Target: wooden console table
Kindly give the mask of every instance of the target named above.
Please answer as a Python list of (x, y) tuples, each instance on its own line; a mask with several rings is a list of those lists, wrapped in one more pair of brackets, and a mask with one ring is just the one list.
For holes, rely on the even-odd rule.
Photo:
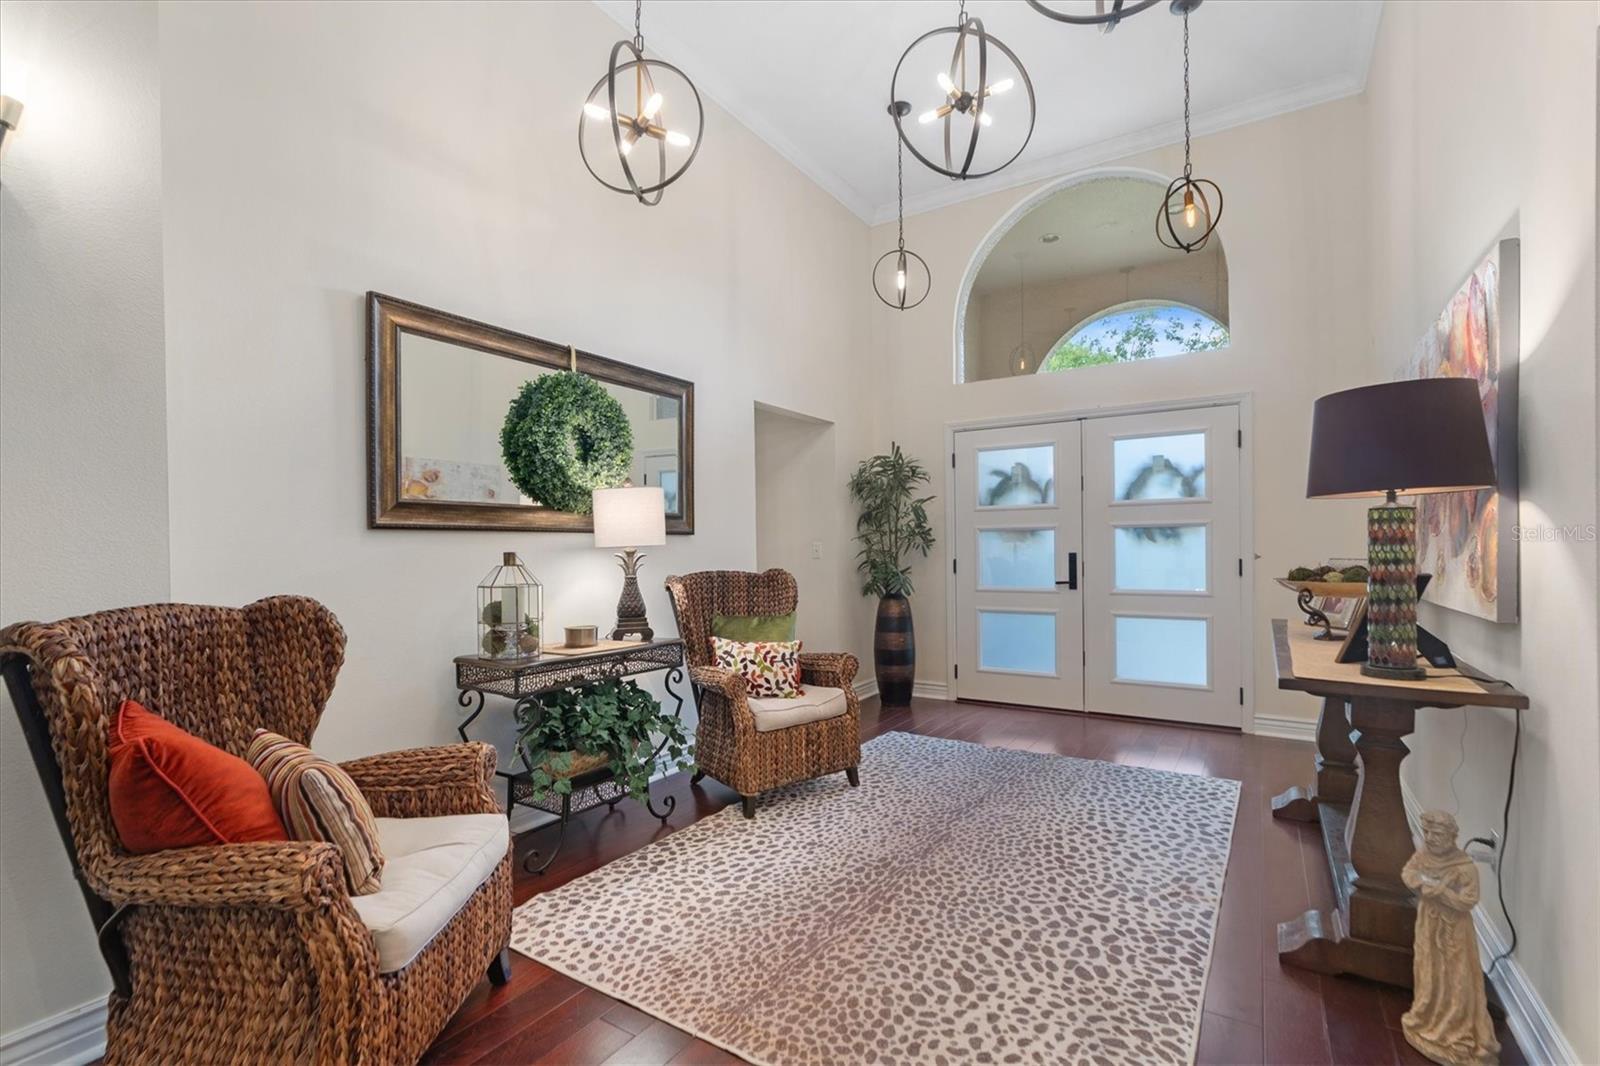
[[(528, 706), (539, 706), (540, 696), (563, 688), (657, 671), (667, 671), (663, 683), (667, 693), (676, 703), (673, 716), (681, 716), (684, 699), (672, 686), (684, 680), (684, 651), (682, 639), (672, 638), (603, 648), (579, 654), (546, 654), (539, 658), (514, 660), (461, 656), (454, 658), (459, 704), (472, 710), (457, 728), (463, 740), (470, 740), (467, 729), (484, 710), (486, 694), (512, 699), (514, 712), (520, 715)], [(524, 859), (524, 870), (541, 874), (553, 862), (562, 845), (567, 825), (573, 815), (603, 803), (613, 808), (628, 792), (616, 782), (607, 766), (573, 776), (571, 793), (560, 796), (535, 789), (526, 766), (496, 772), (506, 783), (508, 820), (518, 805), (558, 816), (556, 843), (544, 855), (534, 850)], [(659, 811), (649, 796), (646, 805), (652, 815), (665, 822), (675, 808), (676, 798), (668, 795)], [(660, 745), (651, 758), (660, 756)]]
[(1420, 707), (1528, 707), (1528, 698), (1506, 683), (1493, 681), (1459, 660), (1456, 670), (1430, 670), (1427, 680), (1387, 681), (1362, 675), (1359, 664), (1337, 663), (1338, 642), (1318, 641), (1304, 626), (1272, 620), (1278, 687), (1324, 697), (1317, 728), (1316, 783), (1311, 792), (1295, 786), (1271, 801), (1275, 818), (1320, 823), (1336, 901), (1333, 911), (1314, 910), (1278, 925), (1278, 953), (1282, 962), (1329, 974), (1354, 974), (1402, 987), (1412, 987), (1415, 897), (1399, 876), (1414, 848), (1401, 797), (1399, 768), (1409, 750), (1403, 739), (1414, 730), (1415, 710)]

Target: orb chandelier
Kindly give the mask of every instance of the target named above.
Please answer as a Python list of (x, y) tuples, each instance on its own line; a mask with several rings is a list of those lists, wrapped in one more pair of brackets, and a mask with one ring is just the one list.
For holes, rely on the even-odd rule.
[[(1093, 13), (1082, 11), (1057, 10), (1038, 0), (1027, 0), (1028, 5), (1038, 12), (1056, 21), (1076, 25), (1100, 25), (1102, 33), (1109, 33), (1124, 19), (1152, 7), (1159, 0), (1109, 0), (1095, 0)], [(1178, 5), (1174, 2), (1173, 6), (1175, 13)], [(1192, 6), (1199, 6), (1197, 0)]]
[(1189, 13), (1199, 5), (1199, 0), (1173, 0), (1173, 9), (1183, 16), (1184, 151), (1185, 159), (1183, 174), (1169, 183), (1158, 211), (1156, 226), (1157, 237), (1165, 247), (1190, 253), (1200, 250), (1206, 245), (1222, 214), (1223, 198), (1219, 185), (1208, 179), (1196, 179), (1192, 176), (1190, 114), (1190, 76)]
[[(917, 307), (931, 291), (931, 273), (923, 257), (905, 247), (903, 203), (903, 166), (904, 144), (897, 139), (897, 209), (898, 231), (897, 248), (887, 252), (876, 261), (872, 271), (874, 292), (883, 303), (892, 308), (902, 311)], [(896, 110), (903, 106), (909, 111), (909, 104), (892, 104), (889, 112), (897, 118), (902, 114)]]
[[(1033, 84), (1019, 58), (1008, 46), (985, 31), (981, 18), (967, 16), (962, 0), (956, 25), (936, 28), (915, 39), (900, 57), (891, 82), (892, 113), (899, 139), (921, 164), (952, 179), (980, 178), (1001, 170), (1020, 156), (1031, 137), (1037, 113)], [(1019, 107), (1000, 107), (996, 113), (995, 102), (1015, 93), (1019, 83), (1026, 96), (1027, 113), (1025, 125)], [(923, 99), (930, 105), (920, 110), (911, 129), (904, 120), (914, 109), (905, 96)], [(979, 154), (980, 145), (1001, 144), (1000, 149)], [(931, 89), (937, 89), (939, 96), (929, 99)]]
[[(704, 110), (697, 88), (680, 69), (659, 59), (645, 59), (641, 20), (642, 0), (636, 0), (634, 38), (617, 42), (611, 49), (608, 70), (587, 95), (579, 120), (578, 137), (581, 158), (592, 176), (610, 190), (631, 195), (648, 207), (659, 203), (664, 189), (683, 175), (696, 157), (704, 127)], [(669, 124), (669, 101), (672, 116), (683, 124)], [(692, 100), (694, 114), (689, 118), (688, 105)]]

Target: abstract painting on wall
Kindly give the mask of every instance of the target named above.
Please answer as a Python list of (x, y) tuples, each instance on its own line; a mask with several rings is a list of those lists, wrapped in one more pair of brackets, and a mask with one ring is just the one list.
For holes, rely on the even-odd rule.
[(1416, 346), (1403, 378), (1467, 377), (1476, 380), (1498, 483), (1493, 489), (1418, 496), (1418, 569), (1434, 575), (1423, 600), (1497, 622), (1515, 622), (1518, 618), (1518, 544), (1512, 532), (1517, 519), (1517, 375), (1519, 356), (1519, 240), (1503, 239), (1475, 267)]

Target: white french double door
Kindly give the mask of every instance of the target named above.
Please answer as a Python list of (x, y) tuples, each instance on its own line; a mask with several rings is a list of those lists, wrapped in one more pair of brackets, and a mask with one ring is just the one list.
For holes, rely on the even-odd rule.
[(1236, 727), (1242, 720), (1242, 573), (1238, 407), (1232, 405), (956, 432), (951, 493), (956, 518), (953, 569), (956, 612), (955, 695), (959, 698), (1091, 711)]

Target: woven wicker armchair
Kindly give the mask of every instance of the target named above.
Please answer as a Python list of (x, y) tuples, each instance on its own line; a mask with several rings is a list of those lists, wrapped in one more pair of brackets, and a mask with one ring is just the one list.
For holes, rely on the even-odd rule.
[[(293, 842), (207, 846), (133, 856), (122, 849), (108, 806), (107, 723), (124, 698), (136, 699), (189, 732), (240, 756), (257, 726), (309, 743), (343, 660), (346, 636), (331, 612), (311, 599), (275, 596), (239, 609), (168, 604), (117, 610), (50, 623), (18, 623), (0, 631), (0, 661), (58, 824), (69, 849), (114, 982), (107, 1028), (106, 1062), (214, 1063), (231, 1062), (403, 1063), (417, 1060), (486, 971), (499, 984), (507, 978), (511, 893), (510, 853), (413, 961), (393, 973), (380, 973), (373, 940), (347, 895), (338, 854), (332, 844)], [(345, 764), (380, 818), (499, 812), (490, 786), (496, 755), (487, 744), (463, 744), (378, 755)]]
[(742, 677), (712, 665), (711, 631), (713, 615), (777, 615), (795, 611), (799, 594), (794, 577), (782, 569), (770, 569), (762, 573), (711, 570), (666, 579), (698, 704), (696, 758), (700, 768), (695, 779), (708, 775), (734, 788), (742, 796), (745, 816), (753, 818), (762, 791), (844, 770), (852, 786), (857, 784), (860, 757), (859, 700), (852, 686), (859, 663), (850, 653), (802, 653), (802, 682), (842, 690), (848, 707), (843, 715), (769, 731), (758, 731)]

